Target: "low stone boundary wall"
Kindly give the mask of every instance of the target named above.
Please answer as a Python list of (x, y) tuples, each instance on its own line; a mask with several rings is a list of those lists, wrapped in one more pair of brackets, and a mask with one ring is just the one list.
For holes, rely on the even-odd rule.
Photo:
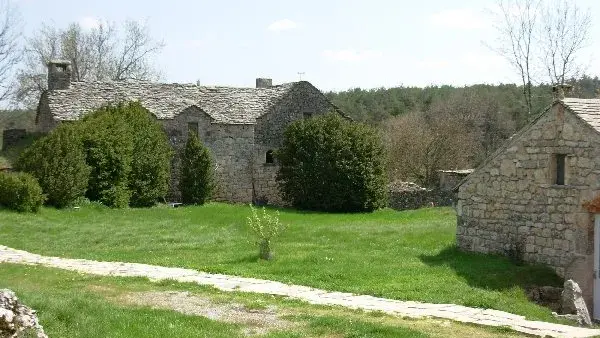
[(427, 189), (410, 182), (397, 182), (388, 186), (388, 206), (393, 209), (398, 210), (403, 210), (418, 209), (423, 207), (442, 206), (453, 206), (456, 200), (456, 193), (449, 191), (445, 191), (437, 189)]

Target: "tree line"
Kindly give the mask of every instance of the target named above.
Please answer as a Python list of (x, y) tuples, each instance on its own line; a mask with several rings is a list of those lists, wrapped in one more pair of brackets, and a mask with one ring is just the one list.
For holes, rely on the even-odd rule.
[[(529, 113), (523, 95), (523, 86), (512, 84), (503, 85), (477, 85), (461, 87), (446, 86), (382, 88), (369, 90), (357, 88), (346, 91), (327, 93), (328, 98), (356, 121), (363, 122), (379, 128), (387, 150), (388, 163), (387, 167), (390, 180), (404, 180), (413, 181), (425, 186), (435, 187), (438, 181), (438, 170), (449, 169), (462, 169), (476, 167), (522, 127), (550, 106), (553, 99), (551, 86), (546, 84), (531, 87), (533, 114)], [(568, 96), (583, 98), (596, 98), (600, 91), (600, 78), (585, 76), (567, 82), (574, 87)]]

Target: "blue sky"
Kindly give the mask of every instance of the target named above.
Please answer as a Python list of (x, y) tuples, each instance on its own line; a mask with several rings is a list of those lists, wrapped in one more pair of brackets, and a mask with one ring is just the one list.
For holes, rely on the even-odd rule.
[[(15, 0), (24, 20), (25, 35), (35, 31), (42, 22), (51, 22), (63, 28), (73, 21), (89, 27), (99, 20), (119, 22), (128, 19), (148, 21), (152, 37), (165, 41), (165, 47), (155, 63), (166, 82), (200, 82), (205, 85), (253, 86), (256, 77), (271, 77), (275, 83), (297, 81), (299, 72), (304, 72), (303, 78), (324, 90), (341, 90), (357, 87), (363, 88), (436, 85), (443, 84), (462, 85), (478, 83), (507, 83), (519, 81), (506, 61), (484, 45), (495, 41), (495, 33), (487, 9), (495, 3), (491, 0), (418, 1), (390, 0), (303, 0), (299, 1), (243, 0), (202, 1), (184, 0), (157, 1), (107, 0), (100, 1), (72, 0)], [(589, 45), (581, 60), (586, 62), (588, 74), (599, 75), (600, 41), (600, 27), (593, 25)], [(600, 1), (576, 1), (581, 8), (590, 8), (593, 18), (600, 18)]]

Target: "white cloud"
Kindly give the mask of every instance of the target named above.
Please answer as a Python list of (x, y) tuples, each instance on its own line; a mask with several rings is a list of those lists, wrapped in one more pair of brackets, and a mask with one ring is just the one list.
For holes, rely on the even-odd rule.
[(327, 50), (323, 51), (323, 56), (327, 59), (331, 61), (354, 62), (365, 61), (363, 60), (378, 58), (382, 56), (382, 52), (373, 50), (365, 50), (359, 51), (352, 49), (346, 49), (342, 50)]
[(280, 32), (278, 31), (282, 31), (294, 29), (298, 27), (297, 23), (289, 19), (281, 19), (283, 20), (279, 20), (272, 23), (268, 26), (268, 30)]
[(438, 70), (440, 69), (447, 68), (450, 64), (447, 60), (437, 59), (425, 59), (417, 62), (417, 66), (421, 68), (428, 69), (434, 69)]
[(490, 53), (484, 53), (470, 52), (462, 55), (460, 62), (461, 62), (463, 67), (479, 72), (493, 72), (497, 70), (506, 66), (506, 62), (504, 58), (498, 55)]
[(97, 18), (93, 17), (83, 17), (78, 20), (79, 25), (85, 30), (89, 30), (94, 29), (99, 27), (101, 23), (101, 20)]
[(478, 29), (484, 27), (485, 25), (482, 15), (471, 9), (454, 9), (450, 10), (446, 10), (433, 14), (428, 18), (428, 22), (436, 26), (454, 29)]
[(189, 48), (193, 49), (200, 48), (207, 48), (211, 45), (216, 41), (217, 41), (217, 37), (214, 33), (210, 32), (209, 32), (207, 33), (206, 33), (202, 36), (198, 38), (185, 40), (183, 43), (185, 48)]

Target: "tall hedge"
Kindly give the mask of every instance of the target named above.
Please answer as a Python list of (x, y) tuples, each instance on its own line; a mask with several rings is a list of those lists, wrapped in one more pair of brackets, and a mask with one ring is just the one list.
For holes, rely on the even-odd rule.
[(37, 212), (45, 200), (42, 190), (37, 181), (31, 174), (21, 172), (13, 173), (0, 172), (0, 206), (21, 212)]
[(151, 114), (137, 102), (128, 103), (105, 107), (88, 116), (82, 121), (84, 130), (83, 143), (86, 154), (86, 161), (92, 168), (87, 195), (91, 200), (97, 200), (107, 205), (115, 207), (123, 207), (129, 205), (136, 207), (145, 206), (151, 206), (166, 195), (168, 191), (172, 151), (165, 133), (160, 125)]
[(172, 151), (167, 138), (160, 125), (152, 115), (137, 102), (130, 102), (113, 106), (106, 106), (88, 115), (79, 121), (61, 125), (44, 138), (35, 143), (23, 153), (17, 162), (17, 168), (33, 174), (39, 181), (44, 191), (48, 196), (48, 203), (60, 207), (64, 207), (83, 195), (94, 201), (99, 201), (108, 206), (115, 207), (138, 206), (150, 206), (164, 198), (168, 191)]
[(38, 140), (20, 154), (15, 165), (18, 170), (30, 173), (36, 178), (47, 197), (47, 203), (60, 208), (70, 205), (77, 199), (84, 196), (87, 187), (91, 169), (87, 164), (78, 127), (70, 124), (63, 124), (45, 137)]
[(182, 202), (186, 204), (194, 204), (201, 205), (208, 201), (215, 187), (213, 172), (213, 162), (209, 150), (201, 142), (196, 134), (191, 133), (181, 154), (181, 168), (179, 185), (182, 196)]
[(85, 151), (87, 164), (92, 168), (86, 195), (90, 200), (98, 201), (107, 206), (121, 208), (129, 205), (131, 194), (128, 187), (128, 180), (131, 168), (133, 149), (133, 143), (131, 129), (124, 118), (119, 116), (120, 107), (107, 106), (87, 116), (82, 122), (82, 132), (83, 146)]
[(277, 177), (283, 199), (299, 209), (340, 212), (354, 212), (371, 211), (385, 206), (386, 202), (384, 156), (384, 149), (379, 136), (375, 130), (363, 124), (351, 122), (334, 113), (330, 113), (318, 117), (296, 121), (286, 129), (282, 146), (276, 153), (280, 166)]

